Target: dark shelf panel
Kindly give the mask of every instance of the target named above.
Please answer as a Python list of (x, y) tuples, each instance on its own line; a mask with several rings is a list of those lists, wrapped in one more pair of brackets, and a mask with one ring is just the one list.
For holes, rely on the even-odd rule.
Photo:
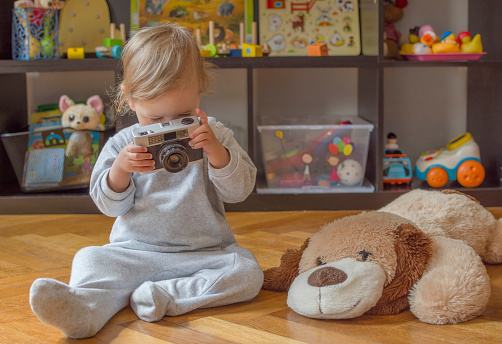
[[(436, 67), (457, 67), (461, 66), (472, 67), (483, 67), (502, 66), (502, 61), (494, 60), (462, 61), (443, 61), (433, 62), (411, 61), (398, 61), (386, 60), (378, 61), (376, 56), (368, 56), (361, 55), (357, 56), (339, 56), (317, 57), (258, 57), (254, 58), (232, 57), (227, 57), (209, 58), (208, 60), (219, 68), (224, 69), (242, 68), (245, 69), (250, 68), (254, 69), (267, 68), (373, 68), (381, 67), (390, 68), (415, 67), (423, 68)], [(34, 72), (53, 72), (116, 70), (121, 67), (118, 59), (109, 59), (87, 58), (80, 60), (70, 60), (64, 59), (22, 61), (5, 59), (0, 61), (0, 74), (10, 74)]]
[[(229, 57), (209, 58), (208, 61), (223, 69), (230, 68), (317, 68), (350, 67), (376, 67), (376, 57), (366, 56), (358, 55), (360, 56), (340, 57), (259, 57), (255, 58)], [(28, 61), (6, 60), (0, 60), (0, 74), (8, 74), (34, 72), (96, 71), (103, 70), (116, 70), (120, 65), (118, 59), (108, 59), (87, 58), (79, 60), (58, 59), (50, 60), (36, 60)]]
[(337, 56), (315, 57), (307, 57), (303, 56), (295, 57), (257, 57), (253, 58), (237, 57), (210, 58), (209, 61), (221, 68), (317, 68), (340, 67), (376, 67), (377, 60), (376, 56), (367, 56), (360, 55), (356, 56)]
[[(344, 193), (322, 194), (251, 194), (246, 201), (234, 204), (226, 204), (226, 211), (238, 211), (242, 212), (257, 211), (285, 211), (316, 210), (374, 210), (382, 207), (409, 190), (409, 188), (400, 189), (370, 193)], [(77, 193), (19, 194), (4, 196), (0, 196), (0, 214), (96, 214), (100, 213), (87, 192)], [(458, 189), (460, 191), (473, 196), (480, 201), (482, 205), (488, 207), (499, 206), (502, 198), (502, 187), (492, 188)]]
[(87, 58), (86, 59), (76, 60), (61, 59), (43, 60), (20, 61), (16, 60), (0, 60), (0, 74), (26, 73), (31, 72), (54, 72), (77, 71), (91, 71), (116, 70), (119, 64), (117, 59), (109, 59)]
[(494, 60), (487, 60), (483, 59), (471, 61), (420, 61), (388, 60), (379, 61), (378, 65), (385, 68), (391, 68), (414, 67), (420, 68), (439, 67), (481, 67), (502, 66), (502, 61)]

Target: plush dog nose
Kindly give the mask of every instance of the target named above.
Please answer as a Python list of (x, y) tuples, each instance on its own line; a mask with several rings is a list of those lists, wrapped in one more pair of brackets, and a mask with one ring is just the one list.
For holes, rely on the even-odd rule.
[(343, 271), (339, 269), (332, 267), (326, 267), (319, 269), (314, 272), (309, 276), (308, 280), (308, 284), (315, 287), (322, 287), (326, 286), (335, 285), (343, 282), (348, 278), (347, 274)]

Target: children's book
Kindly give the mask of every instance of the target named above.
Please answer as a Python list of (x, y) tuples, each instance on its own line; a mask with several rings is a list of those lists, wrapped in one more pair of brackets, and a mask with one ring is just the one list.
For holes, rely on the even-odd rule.
[[(75, 131), (62, 127), (60, 110), (51, 110), (33, 113), (30, 121), (28, 137), (28, 146), (26, 152), (23, 174), (23, 190), (28, 191), (41, 191), (65, 188), (73, 188), (88, 187), (92, 170), (96, 161), (104, 138), (99, 131), (82, 131), (82, 135), (90, 135), (92, 144), (92, 155), (77, 155), (67, 156), (66, 151), (67, 142)], [(104, 129), (105, 116), (103, 114), (100, 129)]]
[(259, 30), (260, 44), (268, 44), (271, 49), (271, 56), (308, 56), (307, 49), (308, 45), (315, 43), (327, 43), (329, 55), (345, 56), (357, 55), (361, 53), (359, 14), (358, 0), (259, 0)]
[(223, 43), (230, 44), (240, 44), (240, 23), (244, 22), (246, 26), (246, 32), (250, 32), (251, 24), (253, 20), (252, 4), (252, 0), (248, 0), (248, 7), (245, 0), (131, 0), (131, 29), (133, 32), (142, 27), (151, 26), (158, 23), (171, 22), (173, 21), (193, 30), (200, 29), (201, 35), (201, 42), (204, 45), (209, 43), (209, 21), (215, 22), (215, 44)]

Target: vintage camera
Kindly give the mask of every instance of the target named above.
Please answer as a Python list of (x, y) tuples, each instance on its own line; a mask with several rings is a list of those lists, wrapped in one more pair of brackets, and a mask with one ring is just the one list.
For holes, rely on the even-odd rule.
[(150, 173), (155, 172), (163, 168), (169, 172), (176, 173), (183, 170), (191, 163), (201, 160), (203, 157), (202, 149), (192, 149), (188, 143), (190, 140), (189, 135), (200, 126), (197, 116), (192, 116), (183, 118), (172, 120), (167, 123), (158, 123), (136, 128), (133, 131), (134, 143), (139, 146), (145, 146), (152, 155), (152, 159), (156, 162), (154, 170), (145, 173)]

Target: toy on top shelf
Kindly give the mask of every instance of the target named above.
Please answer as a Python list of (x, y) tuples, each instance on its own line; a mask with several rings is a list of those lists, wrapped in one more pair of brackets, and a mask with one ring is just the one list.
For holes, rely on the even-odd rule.
[(263, 56), (263, 52), (261, 46), (257, 44), (257, 23), (253, 21), (252, 26), (252, 43), (250, 44), (242, 43), (242, 56), (245, 57), (259, 57)]
[(33, 0), (35, 1), (27, 0), (19, 0), (14, 2), (14, 7), (21, 8), (35, 8), (52, 9), (59, 10), (57, 9), (62, 9), (64, 7), (65, 3), (64, 1), (56, 0)]
[(426, 180), (431, 187), (439, 188), (443, 186), (450, 180), (457, 180), (463, 187), (474, 187), (478, 186), (483, 182), (485, 175), (485, 170), (481, 162), (479, 147), (470, 133), (466, 132), (450, 140), (445, 148), (439, 148), (439, 149), (422, 153), (416, 163), (415, 170), (415, 174), (419, 179)]
[[(478, 60), (484, 53), (480, 35), (478, 34), (471, 40), (471, 33), (464, 31), (459, 33), (457, 38), (452, 31), (445, 31), (439, 40), (434, 30), (430, 25), (425, 25), (420, 27), (418, 37), (420, 42), (415, 42), (415, 35), (410, 34), (410, 42), (402, 45), (400, 52), (404, 59), (410, 60), (429, 61), (456, 60)], [(409, 31), (415, 31), (416, 27)]]
[(17, 1), (13, 10), (12, 41), (12, 59), (17, 60), (48, 59), (59, 58), (59, 41), (58, 37), (59, 33), (59, 13), (58, 9), (63, 6), (55, 4), (50, 6), (45, 2)]
[(441, 37), (440, 42), (434, 43), (432, 46), (432, 53), (436, 54), (441, 53), (458, 53), (460, 52), (460, 48), (455, 35), (450, 31), (445, 31)]
[(408, 4), (407, 0), (385, 0), (384, 11), (383, 10), (384, 18), (384, 56), (387, 58), (400, 58), (399, 51), (399, 42), (401, 34), (396, 28), (394, 24), (398, 22), (403, 18), (404, 14), (404, 9)]
[(323, 43), (315, 42), (307, 47), (308, 56), (327, 56), (329, 55), (328, 50), (327, 43)]
[(399, 147), (397, 143), (397, 136), (393, 133), (389, 133), (387, 137), (387, 144), (385, 145), (383, 163), (384, 163), (383, 176), (383, 182), (386, 184), (399, 184), (410, 183), (412, 180), (412, 172), (410, 159), (407, 156)]
[(122, 54), (123, 48), (126, 38), (125, 28), (125, 24), (120, 24), (120, 32), (121, 38), (116, 40), (115, 35), (115, 29), (116, 27), (114, 23), (110, 23), (110, 37), (104, 39), (104, 45), (95, 48), (97, 58), (105, 58), (107, 57), (120, 58)]
[(84, 59), (85, 57), (84, 47), (74, 47), (72, 48), (68, 48), (67, 51), (67, 58), (70, 59)]
[[(202, 56), (207, 57), (216, 57), (218, 53), (217, 48), (215, 44), (214, 33), (214, 23), (213, 21), (209, 21), (209, 44), (206, 45), (201, 51)], [(198, 28), (199, 36), (200, 38), (200, 31)]]
[(463, 38), (461, 43), (460, 50), (463, 53), (469, 53), (478, 54), (483, 52), (483, 47), (481, 41), (481, 36), (478, 34), (473, 37), (471, 41), (470, 35)]

